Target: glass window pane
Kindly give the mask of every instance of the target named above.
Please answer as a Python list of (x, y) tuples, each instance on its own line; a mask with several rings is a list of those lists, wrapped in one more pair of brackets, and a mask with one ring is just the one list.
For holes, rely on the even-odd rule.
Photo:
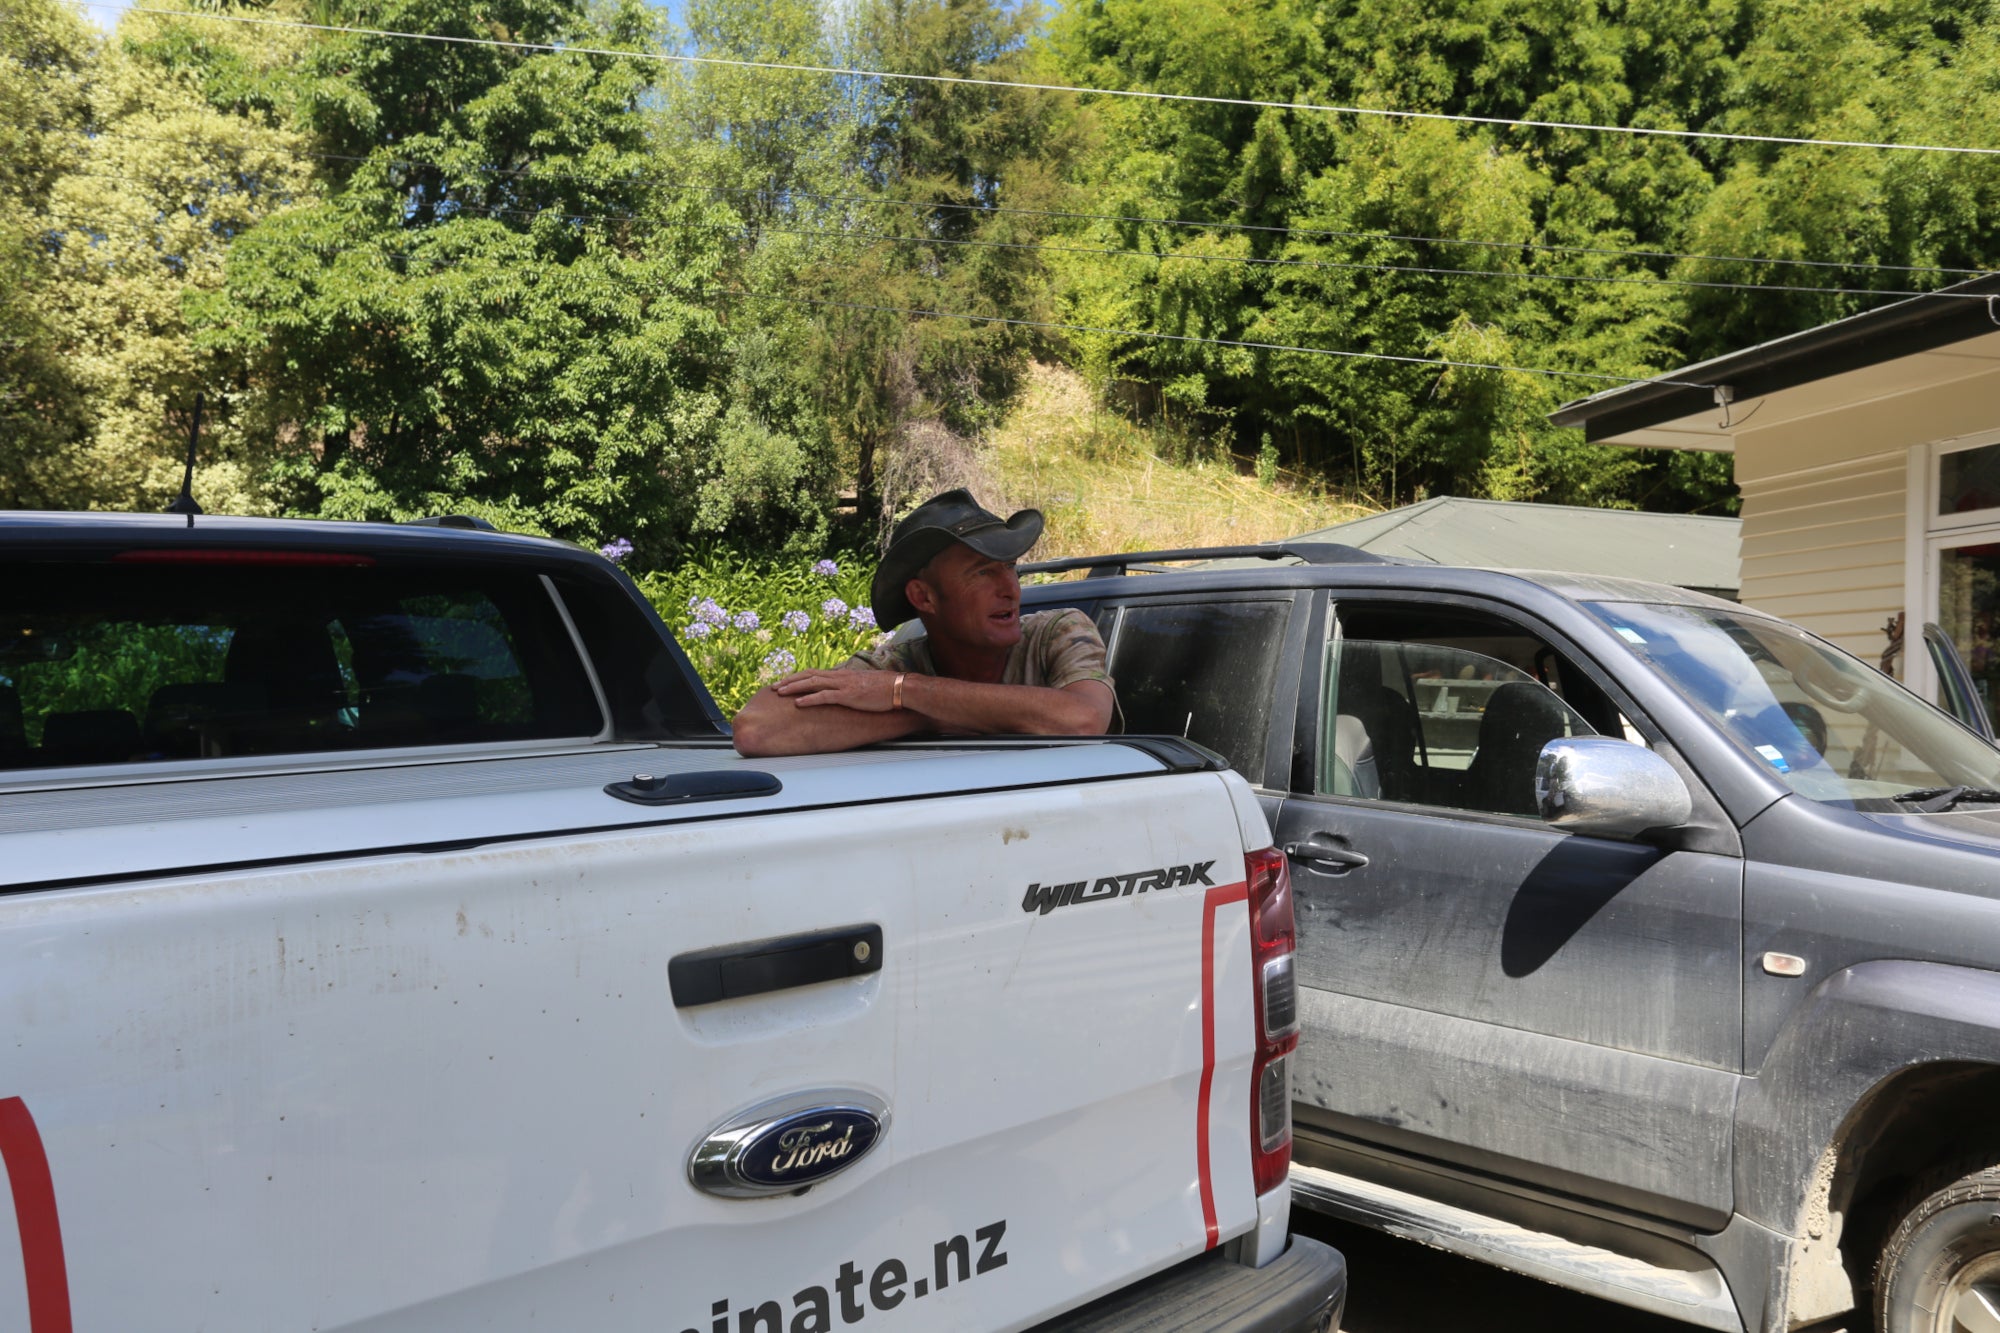
[(602, 725), (588, 680), (546, 589), (532, 576), (441, 566), (416, 568), (81, 563), (0, 570), (0, 768), (29, 768), (595, 735)]
[(1265, 752), (1278, 654), (1290, 606), (1289, 602), (1258, 601), (1233, 603), (1161, 604), (1125, 608), (1119, 625), (1110, 674), (1115, 678), (1128, 734), (1150, 733), (1183, 736), (1224, 755), (1236, 770), (1257, 785), (1265, 780)]
[(1445, 645), (1344, 639), (1328, 646), (1327, 697), (1321, 715), (1319, 786), (1321, 793), (1534, 817), (1534, 773), (1543, 745), (1554, 739), (1595, 733), (1592, 727), (1549, 688), (1514, 666), (1484, 654)]
[(1995, 643), (1996, 629), (2000, 629), (2000, 542), (1942, 550), (1939, 559), (1939, 626), (1951, 639), (1972, 678), (1990, 720), (1995, 716), (1996, 685), (2000, 685), (2000, 647)]
[(2000, 443), (1943, 454), (1940, 458), (1939, 516), (1949, 516), (1989, 509), (2000, 509)]
[(1596, 603), (1589, 607), (1626, 642), (1632, 654), (1671, 683), (1725, 734), (1804, 797), (1863, 809), (1895, 810), (1903, 793), (1956, 785), (1983, 788), (2000, 787), (2000, 752), (1924, 703), (1887, 675), (1782, 621), (1702, 606)]

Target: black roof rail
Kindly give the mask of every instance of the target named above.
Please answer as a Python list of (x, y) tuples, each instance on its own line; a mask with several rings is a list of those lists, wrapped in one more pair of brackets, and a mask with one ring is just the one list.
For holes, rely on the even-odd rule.
[(1227, 759), (1204, 746), (1182, 737), (1140, 734), (1106, 737), (1110, 741), (1140, 751), (1164, 765), (1169, 772), (1178, 773), (1227, 770), (1230, 766)]
[(1293, 558), (1310, 565), (1353, 563), (1388, 564), (1403, 562), (1347, 545), (1335, 543), (1286, 542), (1251, 545), (1177, 549), (1067, 558), (1019, 564), (1018, 574), (1056, 573), (1085, 568), (1089, 578), (1120, 575), (1130, 572), (1134, 567), (1180, 561), (1244, 558), (1272, 559)]
[(402, 526), (427, 526), (465, 530), (473, 530), (493, 532), (498, 530), (491, 522), (479, 517), (460, 514), (446, 514), (434, 516), (404, 520)]

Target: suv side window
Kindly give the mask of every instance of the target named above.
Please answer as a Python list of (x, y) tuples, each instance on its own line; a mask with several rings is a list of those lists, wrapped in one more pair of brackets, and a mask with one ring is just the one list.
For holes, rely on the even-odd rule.
[(1115, 682), (1128, 734), (1181, 735), (1220, 753), (1255, 786), (1264, 782), (1267, 737), (1280, 651), (1292, 605), (1290, 599), (1144, 603), (1124, 607), (1116, 625), (1109, 670)]
[[(1315, 760), (1315, 789), (1317, 793), (1528, 817), (1536, 816), (1534, 773), (1541, 749), (1550, 739), (1618, 731), (1615, 709), (1587, 679), (1531, 633), (1488, 617), (1393, 608), (1342, 609), (1339, 635), (1327, 642)], [(1595, 726), (1585, 713), (1597, 714), (1610, 726)], [(1581, 708), (1564, 695), (1583, 695)]]

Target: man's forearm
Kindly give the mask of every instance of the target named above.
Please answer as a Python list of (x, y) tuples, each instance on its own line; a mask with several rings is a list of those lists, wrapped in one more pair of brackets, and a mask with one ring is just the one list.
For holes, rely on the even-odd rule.
[(1033, 686), (976, 683), (949, 678), (911, 674), (906, 678), (903, 689), (904, 711), (919, 713), (939, 730), (967, 732), (1058, 735), (1101, 734), (1112, 716), (1112, 698), (1109, 687), (1095, 681), (1064, 689)]
[(735, 749), (747, 757), (827, 753), (900, 738), (928, 728), (925, 718), (907, 709), (888, 712), (865, 712), (837, 705), (804, 708), (767, 686), (751, 699), (734, 721)]
[(736, 717), (734, 742), (740, 754), (754, 757), (831, 752), (899, 738), (923, 731), (982, 734), (1103, 734), (1115, 711), (1111, 687), (1100, 681), (1079, 681), (1062, 688), (976, 683), (950, 678), (875, 670), (825, 670), (794, 673), (757, 692)]

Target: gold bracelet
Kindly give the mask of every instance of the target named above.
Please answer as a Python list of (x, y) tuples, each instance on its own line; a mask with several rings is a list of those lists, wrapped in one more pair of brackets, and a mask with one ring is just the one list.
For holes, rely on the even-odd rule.
[(892, 688), (892, 709), (898, 710), (902, 709), (902, 692), (907, 673), (899, 673), (895, 676)]

